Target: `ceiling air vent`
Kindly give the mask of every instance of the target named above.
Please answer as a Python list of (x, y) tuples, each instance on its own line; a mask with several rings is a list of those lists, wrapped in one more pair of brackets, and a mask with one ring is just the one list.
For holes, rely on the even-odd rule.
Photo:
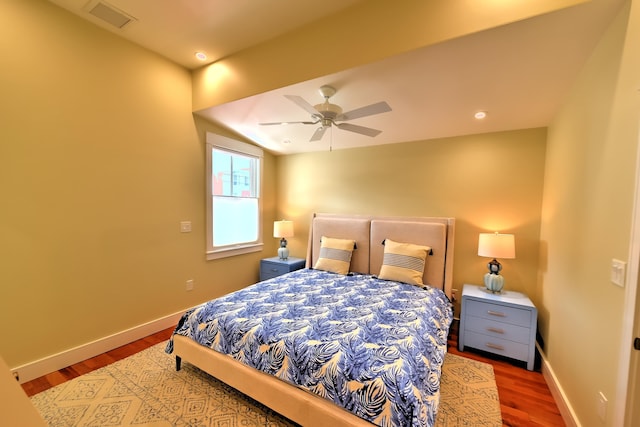
[(116, 27), (121, 29), (131, 22), (136, 20), (135, 18), (119, 10), (113, 6), (99, 0), (93, 7), (89, 9), (89, 13), (94, 16)]

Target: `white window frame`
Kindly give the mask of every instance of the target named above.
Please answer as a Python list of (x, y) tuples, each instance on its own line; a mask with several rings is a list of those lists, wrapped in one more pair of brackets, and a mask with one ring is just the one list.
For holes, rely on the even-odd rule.
[[(219, 259), (254, 252), (263, 250), (263, 234), (262, 230), (263, 206), (262, 196), (263, 166), (263, 150), (256, 146), (212, 133), (207, 132), (206, 137), (206, 225), (206, 256), (207, 260)], [(258, 240), (251, 242), (215, 247), (213, 245), (213, 233), (215, 232), (213, 222), (212, 167), (213, 167), (212, 156), (212, 152), (215, 148), (240, 154), (258, 158), (258, 167), (259, 171), (258, 176)]]

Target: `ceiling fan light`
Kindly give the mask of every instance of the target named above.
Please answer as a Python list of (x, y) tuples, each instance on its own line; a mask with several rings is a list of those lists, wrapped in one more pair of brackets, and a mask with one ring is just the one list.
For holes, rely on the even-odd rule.
[(333, 122), (332, 121), (330, 118), (323, 118), (321, 121), (321, 127), (331, 127)]

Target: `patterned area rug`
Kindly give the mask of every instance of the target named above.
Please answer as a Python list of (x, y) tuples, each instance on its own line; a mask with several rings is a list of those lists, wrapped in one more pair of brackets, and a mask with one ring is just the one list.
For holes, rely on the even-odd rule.
[(446, 354), (441, 381), (441, 390), (440, 401), (436, 423), (436, 427), (455, 427), (462, 426), (485, 427), (497, 427), (502, 426), (502, 422), (499, 398), (492, 365), (450, 354)]
[[(125, 359), (76, 378), (32, 397), (32, 402), (50, 426), (149, 426), (153, 427), (190, 426), (234, 427), (239, 426), (291, 427), (297, 425), (185, 362), (181, 371), (176, 372), (174, 357), (164, 352), (165, 343), (161, 343)], [(500, 406), (492, 367), (486, 364), (447, 353), (443, 368), (441, 398), (436, 427), (467, 426), (501, 426)]]

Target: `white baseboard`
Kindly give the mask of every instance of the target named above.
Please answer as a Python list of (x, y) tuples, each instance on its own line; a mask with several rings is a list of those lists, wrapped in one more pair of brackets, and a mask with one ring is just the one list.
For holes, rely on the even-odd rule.
[(544, 354), (538, 345), (536, 344), (537, 348), (542, 360), (541, 368), (543, 376), (557, 405), (561, 415), (567, 427), (581, 427), (574, 410), (568, 400), (564, 391)]
[(17, 373), (20, 383), (26, 382), (82, 361), (153, 334), (162, 330), (176, 325), (180, 317), (185, 311), (181, 311), (117, 333), (70, 349), (11, 369), (14, 374)]

